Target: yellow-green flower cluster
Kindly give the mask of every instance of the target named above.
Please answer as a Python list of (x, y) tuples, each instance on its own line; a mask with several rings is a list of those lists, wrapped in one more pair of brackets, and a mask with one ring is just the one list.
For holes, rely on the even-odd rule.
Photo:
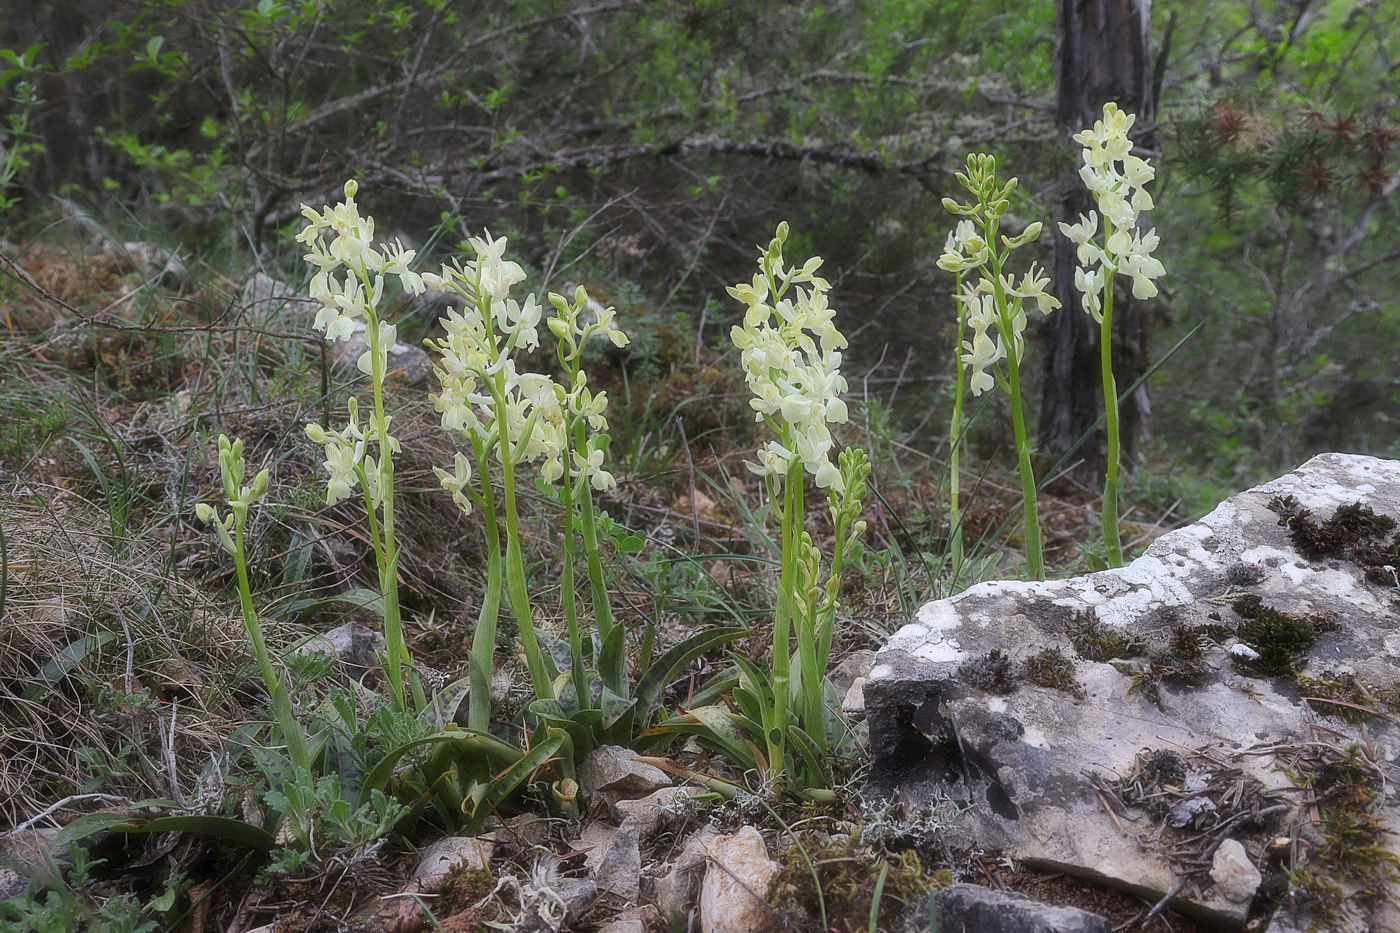
[[(318, 268), (310, 284), (310, 296), (322, 303), (313, 325), (331, 340), (350, 338), (356, 318), (370, 321), (382, 298), (385, 276), (397, 275), (404, 289), (414, 296), (424, 292), (424, 279), (408, 268), (417, 253), (396, 243), (380, 249), (374, 247), (374, 221), (372, 217), (361, 217), (354, 198), (359, 185), (352, 179), (344, 185), (345, 201), (319, 212), (304, 203), (301, 210), (308, 222), (296, 239), (310, 248), (304, 259)], [(386, 324), (388, 340), (380, 340), (380, 354), (386, 353), (393, 342), (393, 327)], [(368, 354), (360, 362), (360, 369), (369, 374)], [(329, 245), (322, 239), (331, 236)]]
[(244, 524), (251, 504), (267, 493), (270, 483), (269, 471), (264, 469), (259, 472), (251, 485), (243, 485), (245, 470), (242, 439), (231, 441), (221, 433), (218, 439), (220, 472), (225, 495), (231, 511), (221, 516), (216, 508), (205, 503), (198, 503), (195, 507), (196, 515), (201, 522), (213, 524), (224, 550), (231, 555), (237, 553), (232, 533)]
[[(374, 247), (374, 219), (361, 216), (354, 198), (359, 186), (353, 178), (344, 184), (345, 201), (319, 212), (304, 203), (301, 210), (308, 222), (296, 239), (309, 248), (303, 259), (316, 268), (308, 292), (321, 306), (312, 324), (330, 340), (348, 340), (357, 329), (356, 322), (364, 322), (366, 349), (356, 361), (360, 371), (381, 382), (387, 367), (387, 354), (396, 342), (396, 326), (382, 321), (378, 310), (384, 295), (385, 276), (397, 276), (403, 289), (416, 296), (426, 290), (422, 277), (408, 268), (417, 253), (398, 244)], [(389, 416), (383, 416), (384, 438), (372, 417), (364, 430), (358, 424), (358, 401), (352, 397), (349, 401), (349, 421), (341, 430), (327, 430), (314, 421), (305, 427), (309, 439), (325, 448), (325, 465), (330, 475), (326, 499), (328, 506), (349, 495), (363, 475), (374, 507), (378, 507), (382, 494), (379, 488), (380, 467), (376, 457), (367, 455), (368, 445), (375, 442), (380, 450), (398, 451), (398, 443), (388, 432)]]
[[(440, 354), (434, 371), (442, 390), (431, 397), (443, 428), (473, 439), (503, 463), (537, 462), (540, 475), (551, 484), (560, 481), (565, 471), (601, 490), (617, 485), (613, 476), (602, 467), (607, 428), (605, 392), (593, 393), (586, 385), (586, 374), (579, 370), (565, 386), (545, 374), (519, 372), (512, 354), (518, 349), (535, 349), (539, 344), (540, 305), (532, 294), (519, 303), (508, 291), (526, 277), (519, 264), (505, 259), (506, 238), (492, 239), (489, 233), (469, 240), (476, 258), (464, 265), (454, 262), (442, 266), (441, 274), (423, 274), (423, 280), (432, 287), (452, 292), (467, 302), (462, 310), (451, 310), (443, 323), (447, 336), (428, 343)], [(618, 346), (627, 344), (627, 336), (615, 326), (613, 308), (593, 309), (594, 320), (584, 321), (584, 310), (594, 307), (581, 286), (572, 305), (556, 294), (549, 296), (557, 311), (547, 323), (569, 359), (576, 359), (589, 337), (601, 333)], [(464, 512), (472, 508), (467, 490), (473, 472), (470, 461), (458, 452), (452, 472), (435, 469), (441, 483)], [(581, 420), (587, 427), (583, 450), (571, 446), (569, 433)]]
[[(1164, 266), (1150, 254), (1160, 244), (1154, 228), (1142, 234), (1138, 230), (1140, 215), (1153, 209), (1154, 203), (1145, 186), (1155, 178), (1155, 171), (1147, 161), (1131, 154), (1133, 144), (1128, 135), (1136, 116), (1121, 111), (1112, 101), (1104, 106), (1103, 118), (1091, 128), (1072, 137), (1084, 146), (1080, 176), (1095, 198), (1098, 212), (1091, 211), (1076, 224), (1060, 223), (1060, 231), (1076, 245), (1080, 268), (1076, 270), (1075, 285), (1083, 295), (1085, 309), (1100, 323), (1103, 317), (1102, 296), (1108, 271), (1132, 276), (1134, 296), (1139, 299), (1154, 297), (1158, 290), (1153, 280), (1164, 274)], [(1104, 217), (1105, 244), (1102, 248), (1095, 242), (1099, 232), (1099, 211)]]
[[(1033, 221), (1017, 237), (1001, 237), (1002, 250), (999, 254), (988, 241), (1008, 207), (1007, 196), (1016, 186), (1014, 177), (1001, 189), (995, 189), (995, 162), (988, 156), (969, 156), (968, 171), (957, 176), (979, 200), (966, 206), (945, 198), (944, 207), (971, 219), (960, 220), (948, 237), (938, 267), (959, 274), (974, 271), (983, 273), (976, 281), (966, 283), (957, 298), (967, 324), (972, 328), (972, 339), (963, 342), (961, 360), (971, 368), (969, 386), (975, 396), (995, 387), (995, 364), (1011, 355), (1018, 360), (1024, 357), (1025, 302), (1030, 299), (1044, 316), (1060, 306), (1060, 301), (1046, 291), (1051, 281), (1033, 262), (1019, 280), (1001, 271), (1011, 251), (1038, 238), (1043, 224)], [(1002, 317), (998, 296), (1008, 312)]]
[(848, 412), (840, 396), (848, 387), (840, 372), (841, 352), (848, 342), (833, 324), (833, 310), (825, 300), (830, 284), (815, 274), (823, 261), (815, 256), (799, 268), (787, 268), (781, 251), (789, 229), (784, 222), (760, 260), (760, 271), (750, 283), (728, 288), (730, 295), (748, 306), (743, 323), (732, 328), (732, 340), (740, 350), (747, 383), (755, 396), (749, 401), (758, 421), (767, 421), (781, 434), (781, 440), (769, 441), (757, 453), (758, 461), (745, 464), (758, 475), (783, 477), (795, 457), (820, 487), (840, 491), (843, 484), (841, 473), (829, 457), (834, 443), (827, 423), (845, 423)]

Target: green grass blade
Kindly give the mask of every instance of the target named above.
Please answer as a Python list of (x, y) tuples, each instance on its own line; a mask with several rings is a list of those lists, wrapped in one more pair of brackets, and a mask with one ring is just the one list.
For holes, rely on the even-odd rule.
[(873, 892), (868, 928), (868, 933), (878, 933), (878, 923), (884, 888), (890, 871), (889, 862), (883, 861), (880, 864), (880, 869)]

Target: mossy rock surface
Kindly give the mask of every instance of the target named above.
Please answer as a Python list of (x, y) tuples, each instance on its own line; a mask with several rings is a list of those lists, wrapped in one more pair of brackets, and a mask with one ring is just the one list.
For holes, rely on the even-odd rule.
[[(1312, 891), (1297, 898), (1299, 929), (1324, 916), (1329, 929), (1400, 929), (1400, 890), (1390, 869), (1400, 856), (1400, 803), (1382, 792), (1366, 798), (1316, 790), (1324, 805), (1320, 824), (1295, 809), (1299, 787), (1331, 772), (1326, 764), (1306, 764), (1323, 746), (1345, 758), (1355, 744), (1383, 787), (1398, 783), (1390, 763), (1400, 752), (1400, 589), (1387, 567), (1400, 567), (1400, 462), (1328, 453), (1279, 478), (1226, 500), (1199, 522), (1164, 535), (1125, 568), (1041, 583), (992, 581), (927, 606), (878, 653), (865, 690), (877, 787), (909, 797), (950, 795), (970, 805), (957, 830), (968, 843), (1032, 864), (1092, 877), (1156, 900), (1184, 878), (1201, 896), (1174, 905), (1224, 929), (1243, 927), (1252, 902), (1229, 899), (1209, 875), (1210, 853), (1196, 843), (1219, 835), (1238, 839), (1265, 872), (1259, 900), (1278, 899), (1302, 877)], [(1375, 828), (1365, 841), (1368, 871), (1333, 857), (1342, 828)], [(1285, 858), (1268, 848), (1281, 836), (1302, 838), (1287, 857), (1293, 880), (1283, 871)], [(1380, 899), (1353, 896), (1368, 886), (1387, 892)], [(1157, 813), (1159, 798), (1174, 805)]]

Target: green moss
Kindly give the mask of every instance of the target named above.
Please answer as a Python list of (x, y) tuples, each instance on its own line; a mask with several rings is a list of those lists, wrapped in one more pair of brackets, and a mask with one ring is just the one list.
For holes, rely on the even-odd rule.
[(1074, 664), (1058, 647), (1046, 649), (1026, 660), (1022, 666), (1024, 676), (1030, 682), (1043, 687), (1060, 690), (1079, 696), (1083, 696), (1083, 691), (1076, 679)]
[(1141, 641), (1115, 628), (1103, 624), (1093, 612), (1077, 612), (1071, 620), (1065, 624), (1065, 633), (1080, 656), (1090, 661), (1103, 662), (1115, 659), (1141, 656), (1145, 651), (1145, 647)]
[(1324, 714), (1336, 716), (1351, 724), (1360, 724), (1375, 718), (1391, 718), (1381, 709), (1382, 705), (1393, 705), (1396, 698), (1396, 687), (1387, 690), (1377, 690), (1374, 686), (1350, 673), (1325, 672), (1319, 679), (1300, 675), (1295, 681), (1301, 694), (1315, 704), (1318, 710)]
[(1195, 660), (1202, 659), (1205, 654), (1205, 644), (1202, 635), (1197, 629), (1179, 624), (1174, 630), (1169, 640), (1168, 647), (1169, 655), (1173, 658), (1181, 660)]
[(1159, 708), (1163, 708), (1161, 691), (1162, 679), (1159, 665), (1147, 664), (1134, 664), (1126, 662), (1114, 662), (1114, 667), (1122, 674), (1129, 677), (1132, 681), (1128, 693), (1138, 693)]
[(994, 649), (986, 654), (963, 663), (958, 670), (958, 678), (969, 685), (990, 693), (1001, 695), (1013, 694), (1019, 687), (1021, 676), (1014, 661), (999, 649)]
[(1299, 552), (1307, 559), (1346, 558), (1361, 566), (1367, 580), (1375, 585), (1395, 586), (1394, 570), (1389, 568), (1400, 567), (1400, 534), (1387, 543), (1383, 538), (1397, 527), (1396, 519), (1379, 514), (1359, 501), (1337, 508), (1331, 517), (1320, 524), (1313, 520), (1308, 510), (1300, 505), (1294, 496), (1273, 498), (1267, 506), (1281, 515), (1278, 523), (1287, 527), (1290, 539)]
[(1280, 676), (1295, 676), (1302, 655), (1316, 643), (1318, 629), (1309, 619), (1260, 605), (1237, 631), (1239, 639), (1259, 654), (1259, 658), (1250, 663), (1264, 673)]
[(1400, 882), (1400, 856), (1385, 847), (1393, 833), (1376, 813), (1383, 800), (1384, 781), (1378, 767), (1366, 757), (1361, 745), (1353, 744), (1344, 749), (1328, 748), (1293, 775), (1295, 784), (1310, 791), (1316, 798), (1323, 839), (1309, 860), (1299, 869), (1289, 873), (1291, 882), (1313, 901), (1313, 931), (1340, 928), (1360, 908), (1380, 897), (1385, 886)]
[(1153, 749), (1142, 764), (1141, 774), (1145, 784), (1150, 787), (1158, 784), (1181, 785), (1187, 775), (1187, 765), (1184, 757), (1172, 749)]
[(874, 892), (882, 863), (890, 865), (879, 907), (879, 926), (891, 930), (904, 906), (926, 900), (931, 887), (947, 887), (954, 881), (947, 870), (927, 871), (915, 850), (903, 850), (893, 861), (874, 858), (869, 848), (854, 835), (818, 848), (806, 845), (806, 857), (798, 846), (791, 846), (776, 856), (780, 867), (769, 884), (768, 902), (786, 915), (816, 918), (819, 886), (828, 920), (838, 930), (857, 922), (862, 929), (870, 916)]

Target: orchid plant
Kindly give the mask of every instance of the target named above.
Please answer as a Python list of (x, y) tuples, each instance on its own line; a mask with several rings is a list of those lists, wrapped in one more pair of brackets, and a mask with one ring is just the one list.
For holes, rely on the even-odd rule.
[(396, 326), (383, 320), (381, 312), (386, 276), (397, 276), (402, 287), (413, 296), (424, 292), (424, 279), (408, 268), (416, 253), (397, 244), (382, 249), (374, 247), (374, 218), (361, 216), (355, 201), (358, 184), (352, 179), (344, 185), (345, 200), (320, 212), (306, 205), (302, 211), (308, 222), (296, 239), (309, 248), (304, 260), (317, 268), (310, 285), (310, 296), (321, 304), (313, 325), (330, 340), (349, 340), (360, 325), (364, 329), (366, 348), (356, 362), (360, 371), (370, 377), (372, 400), (365, 426), (360, 426), (360, 400), (353, 395), (347, 400), (348, 419), (340, 429), (326, 429), (314, 421), (306, 426), (307, 437), (324, 448), (329, 478), (325, 503), (330, 505), (353, 494), (356, 487), (362, 490), (384, 607), (384, 629), (390, 702), (397, 713), (409, 709), (405, 680), (419, 708), (426, 704), (421, 685), (411, 669), (411, 658), (404, 641), (397, 585), (398, 554), (395, 536), (393, 457), (400, 445), (390, 432), (391, 416), (386, 413), (383, 388), (389, 349), (397, 342)]
[[(375, 247), (374, 218), (361, 215), (355, 200), (359, 185), (353, 179), (344, 186), (345, 201), (319, 210), (303, 205), (308, 223), (296, 239), (308, 247), (305, 260), (316, 268), (308, 291), (321, 305), (313, 324), (330, 340), (346, 340), (362, 329), (366, 346), (356, 365), (369, 379), (371, 400), (365, 425), (360, 423), (361, 400), (353, 394), (347, 401), (348, 420), (339, 429), (307, 424), (307, 437), (323, 447), (328, 478), (326, 502), (331, 505), (360, 489), (364, 498), (369, 536), (375, 556), (383, 605), (388, 704), (394, 714), (422, 717), (436, 730), (392, 747), (361, 781), (361, 793), (397, 782), (401, 793), (417, 800), (410, 812), (416, 816), (430, 799), (448, 824), (465, 817), (474, 825), (569, 741), (560, 729), (537, 727), (526, 752), (491, 736), (479, 714), (462, 731), (451, 721), (464, 693), (457, 683), (444, 688), (430, 705), (412, 665), (404, 638), (397, 585), (398, 553), (394, 528), (394, 455), (401, 450), (385, 408), (384, 386), (390, 350), (397, 340), (396, 327), (383, 318), (386, 277), (394, 276), (409, 295), (421, 295), (428, 285), (453, 291), (456, 283), (470, 282), (473, 293), (500, 300), (523, 275), (518, 265), (503, 260), (505, 240), (477, 240), (478, 261), (444, 268), (443, 275), (420, 275), (409, 268), (416, 253), (397, 244)], [(540, 309), (532, 297), (522, 305), (508, 299), (487, 308), (510, 330), (512, 342), (492, 373), (500, 434), (510, 441), (500, 447), (506, 457), (521, 456), (538, 415), (526, 409), (552, 391), (537, 380), (515, 380), (507, 355), (516, 343), (534, 341)], [(512, 604), (527, 614), (521, 635), (532, 635), (517, 542), (514, 567), (521, 582)], [(470, 465), (459, 458), (449, 486), (457, 494), (470, 477)], [(485, 320), (459, 315), (451, 327), (482, 329)], [(467, 686), (478, 706), (490, 691), (471, 677)], [(416, 760), (419, 747), (428, 747), (427, 759), (420, 767), (400, 767), (405, 755)], [(355, 711), (339, 710), (341, 728), (354, 728)], [(544, 684), (544, 667), (536, 649), (531, 672)], [(513, 508), (513, 488), (507, 480), (507, 505)], [(453, 417), (475, 417), (470, 410)], [(501, 577), (497, 555), (495, 577)]]
[(221, 434), (218, 439), (218, 459), (223, 488), (230, 511), (222, 515), (214, 506), (204, 503), (196, 504), (196, 516), (203, 522), (212, 526), (224, 551), (234, 558), (243, 621), (260, 672), (269, 695), (277, 727), (281, 734), (292, 772), (310, 771), (311, 755), (305, 733), (295, 715), (284, 678), (273, 666), (260, 621), (252, 600), (245, 550), (244, 533), (251, 507), (268, 492), (270, 481), (268, 469), (261, 470), (250, 485), (243, 484), (246, 468), (241, 439), (232, 440)]
[[(505, 259), (506, 240), (472, 237), (475, 261), (443, 265), (441, 274), (423, 274), (424, 281), (462, 299), (464, 308), (447, 313), (446, 336), (427, 343), (439, 355), (434, 371), (442, 390), (432, 398), (443, 428), (465, 441), (472, 454), (455, 453), (453, 470), (436, 469), (437, 476), (463, 512), (484, 511), (488, 546), (488, 580), (470, 656), (469, 728), (485, 731), (490, 719), (489, 692), (503, 579), (520, 634), (535, 696), (529, 711), (541, 721), (566, 729), (575, 755), (582, 756), (601, 742), (626, 744), (659, 704), (661, 690), (673, 671), (704, 651), (740, 636), (744, 630), (732, 627), (708, 630), (670, 647), (633, 685), (626, 664), (626, 630), (613, 620), (602, 560), (601, 540), (612, 537), (621, 548), (640, 547), (640, 540), (599, 533), (613, 525), (597, 514), (592, 495), (617, 486), (604, 461), (609, 442), (606, 392), (592, 390), (581, 362), (590, 340), (604, 339), (620, 349), (629, 339), (615, 323), (615, 310), (594, 303), (581, 285), (570, 298), (551, 293), (547, 328), (554, 337), (563, 379), (518, 370), (515, 352), (537, 348), (542, 310), (532, 294), (520, 303), (508, 291), (525, 277), (520, 265)], [(519, 523), (516, 466), (535, 463), (541, 490), (563, 505), (561, 590), (567, 642), (535, 626), (525, 575)], [(593, 619), (591, 631), (582, 622), (574, 575), (580, 561), (587, 572)], [(506, 533), (503, 573), (491, 464), (499, 466)]]
[[(954, 581), (960, 575), (964, 559), (962, 517), (960, 505), (961, 482), (960, 473), (961, 449), (966, 422), (963, 411), (966, 383), (965, 365), (961, 351), (968, 320), (965, 304), (958, 298), (963, 290), (965, 270), (960, 268), (955, 273), (954, 293), (956, 310), (954, 404), (950, 430), (949, 475), (949, 553)], [(960, 244), (968, 243), (976, 234), (971, 221), (963, 220), (948, 234), (944, 248), (945, 253), (956, 251)]]
[[(786, 265), (782, 251), (790, 228), (783, 222), (759, 259), (759, 271), (750, 282), (728, 288), (729, 294), (746, 306), (744, 321), (732, 329), (732, 341), (739, 349), (756, 419), (777, 435), (760, 447), (746, 468), (763, 479), (774, 513), (780, 515), (781, 558), (774, 616), (771, 667), (766, 673), (744, 658), (736, 658), (741, 673), (733, 694), (736, 709), (706, 706), (669, 721), (659, 731), (693, 732), (711, 740), (731, 757), (758, 770), (765, 782), (784, 781), (805, 796), (821, 796), (830, 783), (825, 758), (841, 748), (837, 699), (826, 676), (845, 555), (867, 527), (859, 517), (870, 466), (862, 450), (847, 448), (833, 460), (834, 442), (829, 425), (847, 422), (848, 410), (840, 396), (848, 387), (839, 369), (846, 340), (834, 324), (834, 311), (827, 303), (828, 282), (816, 274), (823, 260), (813, 257), (800, 267)], [(805, 484), (808, 478), (828, 495), (834, 543), (824, 578), (820, 551), (806, 528)]]
[(1133, 296), (1142, 301), (1158, 293), (1154, 280), (1164, 274), (1164, 266), (1151, 254), (1159, 242), (1154, 229), (1141, 233), (1141, 216), (1154, 208), (1153, 200), (1144, 187), (1155, 177), (1155, 171), (1147, 161), (1131, 154), (1133, 143), (1128, 136), (1136, 115), (1123, 113), (1113, 101), (1104, 105), (1103, 118), (1092, 127), (1072, 137), (1084, 147), (1079, 175), (1093, 195), (1102, 217), (1101, 229), (1098, 212), (1091, 211), (1076, 224), (1059, 223), (1060, 231), (1075, 244), (1080, 265), (1075, 274), (1075, 288), (1081, 292), (1083, 307), (1099, 325), (1101, 365), (1107, 439), (1107, 464), (1102, 519), (1108, 566), (1122, 567), (1123, 557), (1118, 526), (1118, 483), (1121, 447), (1119, 433), (1117, 389), (1112, 367), (1112, 336), (1114, 281), (1117, 274), (1131, 276)]
[[(997, 181), (995, 156), (972, 153), (958, 179), (972, 197), (965, 204), (946, 197), (942, 204), (949, 212), (968, 219), (957, 224), (938, 262), (939, 267), (958, 275), (959, 338), (965, 324), (973, 329), (971, 341), (960, 341), (959, 360), (970, 369), (969, 386), (975, 397), (1000, 384), (1009, 394), (1023, 491), (1025, 548), (1028, 569), (1033, 579), (1044, 579), (1044, 566), (1037, 503), (1037, 491), (1022, 403), (1021, 368), (1026, 352), (1024, 336), (1027, 303), (1032, 301), (1041, 314), (1048, 315), (1061, 303), (1046, 291), (1050, 279), (1033, 263), (1018, 279), (1006, 270), (1012, 251), (1037, 239), (1043, 224), (1034, 221), (1013, 238), (1001, 234), (1001, 223), (1010, 206), (1009, 197), (1018, 184), (1014, 177), (1002, 185)], [(954, 415), (954, 435), (961, 435), (960, 409)], [(963, 278), (971, 272), (979, 275), (970, 285)]]

